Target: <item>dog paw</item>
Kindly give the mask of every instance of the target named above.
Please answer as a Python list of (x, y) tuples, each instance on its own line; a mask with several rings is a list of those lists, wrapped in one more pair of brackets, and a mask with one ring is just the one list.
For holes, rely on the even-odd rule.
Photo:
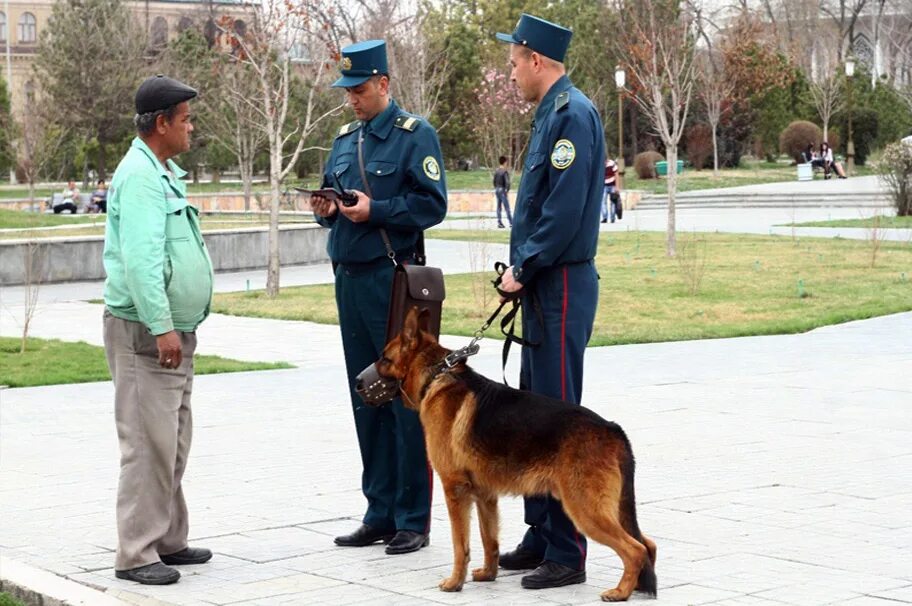
[(494, 581), (497, 575), (497, 569), (491, 570), (484, 568), (477, 568), (472, 571), (472, 577), (473, 581), (477, 582), (481, 582)]
[(460, 579), (455, 579), (450, 577), (443, 580), (438, 586), (441, 591), (450, 592), (456, 592), (461, 591), (464, 582)]
[(616, 588), (605, 591), (606, 592), (600, 593), (602, 601), (609, 602), (613, 602), (626, 601), (629, 596), (625, 596), (621, 591)]

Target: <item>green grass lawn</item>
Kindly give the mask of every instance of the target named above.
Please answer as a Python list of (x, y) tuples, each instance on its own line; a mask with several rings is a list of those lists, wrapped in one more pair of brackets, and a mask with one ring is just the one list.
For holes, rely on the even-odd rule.
[[(103, 348), (82, 342), (70, 342), (32, 338), (28, 339), (26, 353), (20, 354), (21, 338), (0, 337), (0, 384), (12, 387), (26, 387), (111, 380)], [(196, 355), (195, 360), (195, 375), (262, 370), (294, 368), (287, 363), (246, 362), (214, 356)]]
[(905, 216), (901, 217), (893, 216), (881, 216), (879, 217), (818, 221), (805, 222), (792, 224), (798, 227), (849, 227), (872, 228), (876, 223), (879, 228), (912, 228), (912, 216)]
[[(0, 240), (10, 239), (57, 237), (70, 237), (100, 235), (105, 233), (105, 214), (78, 216), (71, 219), (53, 215), (44, 215), (0, 209), (0, 228), (35, 228), (21, 231), (0, 232)], [(205, 213), (201, 217), (201, 226), (204, 231), (268, 226), (268, 215), (250, 214)], [(309, 215), (280, 215), (279, 220), (282, 224), (297, 224), (315, 223)], [(41, 229), (60, 225), (69, 225), (70, 229)], [(25, 215), (25, 220), (21, 221), (19, 217), (7, 215)]]
[[(679, 177), (678, 191), (689, 191), (699, 189), (712, 189), (762, 183), (792, 181), (796, 180), (796, 168), (785, 162), (766, 162), (744, 157), (738, 169), (723, 168), (719, 177), (714, 179), (711, 169), (697, 171), (688, 166)], [(492, 170), (476, 169), (471, 171), (451, 170), (446, 171), (447, 188), (452, 191), (463, 190), (492, 190)], [(631, 165), (626, 168), (623, 186), (627, 189), (644, 190), (653, 193), (665, 193), (667, 181), (663, 178), (652, 180), (639, 180)], [(243, 191), (240, 183), (207, 183), (187, 183), (188, 193), (193, 194)], [(282, 185), (284, 191), (295, 186), (313, 188), (319, 186), (320, 176), (313, 174), (305, 178), (290, 180)], [(24, 187), (0, 188), (0, 199), (20, 199), (28, 197), (28, 190)], [(35, 198), (43, 200), (61, 188), (38, 188)], [(857, 166), (856, 175), (861, 176), (875, 174), (871, 166)], [(269, 183), (254, 183), (253, 188), (254, 193), (269, 192)], [(517, 172), (512, 177), (513, 188), (518, 187), (521, 174)], [(0, 227), (14, 227), (3, 225), (0, 216)]]
[[(591, 346), (803, 332), (821, 326), (912, 310), (912, 244), (881, 242), (875, 266), (871, 268), (872, 246), (864, 241), (715, 234), (679, 234), (679, 254), (676, 260), (664, 256), (664, 234), (647, 232), (601, 235), (597, 265), (601, 280), (599, 305)], [(270, 301), (262, 291), (216, 294), (212, 311), (224, 314), (337, 323), (332, 284), (282, 289), (279, 298)], [(495, 307), (490, 273), (447, 275), (442, 333), (471, 336)], [(431, 238), (500, 242), (507, 242), (507, 232), (466, 232), (435, 230), (429, 234)], [(705, 267), (697, 294), (689, 293), (701, 262)]]
[(23, 602), (15, 598), (10, 594), (6, 592), (0, 592), (0, 606), (26, 606)]
[[(796, 167), (783, 163), (775, 163), (761, 162), (745, 159), (740, 167), (732, 169), (722, 169), (718, 178), (714, 177), (711, 168), (698, 171), (687, 166), (678, 177), (678, 191), (682, 192), (706, 189), (712, 189), (768, 183), (796, 181)], [(656, 194), (667, 194), (667, 178), (640, 180), (631, 166), (626, 167), (623, 187), (626, 189), (641, 190)], [(876, 174), (874, 170), (867, 166), (857, 166), (856, 176)]]

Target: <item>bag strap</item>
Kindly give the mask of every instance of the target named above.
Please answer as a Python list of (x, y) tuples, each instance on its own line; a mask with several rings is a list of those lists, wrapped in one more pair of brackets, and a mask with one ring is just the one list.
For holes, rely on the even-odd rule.
[[(364, 126), (359, 131), (357, 143), (357, 155), (360, 174), (365, 192), (369, 198), (373, 199), (372, 193), (367, 178), (363, 156), (363, 140)], [(385, 228), (381, 227), (379, 231), (387, 252), (387, 256), (392, 262), (394, 266), (398, 265), (395, 258), (395, 252), (391, 246), (391, 242)]]

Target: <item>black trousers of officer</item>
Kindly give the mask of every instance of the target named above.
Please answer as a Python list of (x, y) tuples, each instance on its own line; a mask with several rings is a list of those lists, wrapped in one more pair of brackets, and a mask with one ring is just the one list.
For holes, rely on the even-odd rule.
[[(583, 366), (585, 349), (591, 336), (598, 299), (598, 276), (592, 261), (554, 267), (537, 272), (523, 299), (523, 335), (528, 341), (541, 343), (538, 347), (523, 347), (520, 381), (521, 389), (579, 404), (582, 396)], [(550, 497), (526, 497), (525, 502), (525, 521), (530, 527), (523, 538), (522, 547), (541, 555), (544, 560), (555, 562), (577, 570), (584, 570), (587, 546), (585, 537), (579, 533), (564, 512), (559, 501)], [(533, 308), (536, 304), (540, 307), (542, 320)]]
[(393, 269), (389, 260), (385, 260), (365, 266), (340, 266), (336, 269), (335, 290), (352, 405), (363, 466), (362, 490), (369, 504), (362, 522), (379, 530), (410, 530), (422, 533), (429, 533), (431, 496), (431, 469), (427, 459), (424, 435), (417, 412), (405, 408), (399, 398), (381, 407), (367, 406), (354, 391), (355, 377), (365, 368), (379, 359), (384, 347)]

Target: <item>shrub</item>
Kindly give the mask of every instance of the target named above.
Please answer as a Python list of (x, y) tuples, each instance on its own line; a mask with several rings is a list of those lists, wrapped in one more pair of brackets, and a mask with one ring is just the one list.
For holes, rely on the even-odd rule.
[(878, 168), (881, 180), (886, 184), (894, 203), (898, 216), (912, 216), (912, 143), (897, 142), (887, 145), (878, 164)]
[(685, 135), (685, 141), (688, 160), (693, 167), (697, 170), (712, 167), (712, 155), (713, 151), (712, 140), (712, 129), (708, 124), (702, 123), (698, 123), (689, 128)]
[(664, 160), (664, 157), (658, 152), (650, 150), (637, 154), (634, 159), (634, 169), (640, 179), (652, 179), (657, 178), (656, 162)]
[(806, 121), (794, 121), (787, 126), (781, 133), (779, 137), (779, 148), (781, 152), (796, 160), (796, 162), (803, 162), (802, 154), (807, 148), (808, 144), (813, 144), (815, 148), (818, 148), (822, 139), (822, 131), (816, 124)]
[[(855, 150), (855, 164), (864, 165), (873, 145), (877, 138), (879, 130), (879, 117), (875, 110), (868, 108), (855, 106), (852, 111), (852, 134)], [(837, 125), (840, 132), (844, 134), (844, 140), (848, 134), (847, 114), (843, 114), (839, 118)], [(847, 155), (847, 140), (842, 141), (839, 150), (843, 155)]]

